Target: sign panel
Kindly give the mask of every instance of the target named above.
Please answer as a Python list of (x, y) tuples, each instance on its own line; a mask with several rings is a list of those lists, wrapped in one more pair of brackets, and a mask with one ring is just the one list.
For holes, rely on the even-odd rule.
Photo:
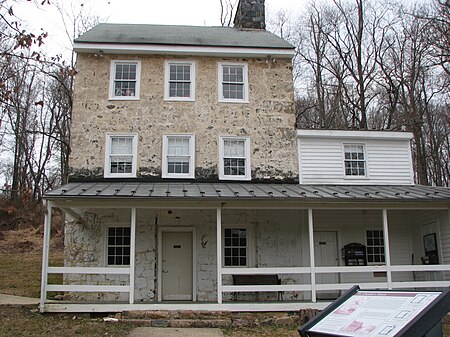
[(442, 337), (441, 319), (450, 311), (450, 286), (442, 291), (410, 291), (378, 290), (374, 291), (360, 290), (359, 286), (355, 286), (332, 303), (315, 317), (298, 329), (301, 337), (323, 337), (327, 336), (360, 337)]
[(336, 336), (363, 337), (361, 336), (376, 337), (392, 337), (411, 321), (442, 293), (440, 292), (406, 292), (384, 291), (359, 291), (348, 299), (313, 327), (309, 330), (312, 331), (326, 333)]

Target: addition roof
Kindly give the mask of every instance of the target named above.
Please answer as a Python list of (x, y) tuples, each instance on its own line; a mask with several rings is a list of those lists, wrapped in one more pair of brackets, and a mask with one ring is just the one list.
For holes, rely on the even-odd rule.
[(46, 193), (45, 198), (49, 200), (55, 199), (59, 200), (76, 199), (121, 199), (136, 200), (140, 199), (179, 200), (252, 200), (272, 200), (325, 201), (343, 201), (347, 202), (358, 201), (396, 201), (439, 201), (450, 202), (450, 188), (415, 185), (401, 185), (397, 186), (391, 185), (309, 185), (287, 184), (247, 183), (231, 183), (163, 182), (152, 183), (148, 182), (84, 182), (82, 183), (70, 183)]
[(265, 30), (242, 30), (231, 27), (186, 26), (176, 25), (125, 24), (100, 23), (76, 39), (75, 40), (75, 50), (77, 45), (81, 43), (98, 44), (121, 44), (186, 46), (209, 47), (257, 48), (280, 49), (294, 49), (294, 46), (290, 44), (281, 38)]

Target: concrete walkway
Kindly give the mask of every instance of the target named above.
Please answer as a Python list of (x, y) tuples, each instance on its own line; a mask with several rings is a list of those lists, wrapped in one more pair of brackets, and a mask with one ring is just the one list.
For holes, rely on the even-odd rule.
[(0, 294), (0, 305), (38, 305), (39, 303), (39, 299), (35, 298), (24, 297), (5, 294)]
[(141, 327), (133, 330), (127, 337), (223, 337), (224, 335), (220, 329), (210, 328), (165, 328), (145, 327)]

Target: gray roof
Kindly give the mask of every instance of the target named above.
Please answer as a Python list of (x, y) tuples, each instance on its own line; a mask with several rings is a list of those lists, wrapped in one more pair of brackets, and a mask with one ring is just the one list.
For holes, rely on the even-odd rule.
[(96, 43), (119, 44), (168, 45), (202, 46), (246, 48), (263, 48), (286, 49), (294, 49), (294, 46), (277, 36), (267, 31), (251, 30), (241, 30), (230, 27), (221, 27), (162, 25), (134, 24), (117, 24), (101, 23), (85, 33), (76, 39), (74, 43)]
[(345, 201), (349, 202), (356, 201), (445, 201), (450, 202), (450, 188), (415, 185), (411, 186), (404, 185), (400, 186), (354, 185), (301, 185), (295, 184), (229, 183), (164, 182), (151, 183), (125, 182), (84, 182), (82, 183), (70, 183), (46, 193), (45, 198), (50, 199), (125, 199), (133, 199), (196, 200), (249, 199), (253, 200), (257, 199), (261, 200), (286, 199), (302, 201)]

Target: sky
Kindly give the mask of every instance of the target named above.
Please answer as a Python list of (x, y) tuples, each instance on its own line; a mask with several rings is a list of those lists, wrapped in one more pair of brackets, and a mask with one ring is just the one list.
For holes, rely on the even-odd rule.
[[(220, 0), (215, 0), (50, 0), (50, 3), (60, 2), (68, 13), (79, 13), (82, 3), (84, 11), (100, 17), (111, 23), (135, 23), (181, 25), (214, 26), (220, 26)], [(46, 43), (47, 51), (51, 54), (67, 53), (71, 48), (71, 40), (64, 31), (64, 26), (55, 5), (38, 5), (42, 0), (34, 0), (37, 4), (24, 0), (11, 0), (15, 15), (23, 21), (24, 28), (29, 28), (39, 33), (41, 28), (49, 34)], [(282, 9), (295, 15), (301, 12), (308, 0), (266, 0), (266, 16), (270, 17)]]

